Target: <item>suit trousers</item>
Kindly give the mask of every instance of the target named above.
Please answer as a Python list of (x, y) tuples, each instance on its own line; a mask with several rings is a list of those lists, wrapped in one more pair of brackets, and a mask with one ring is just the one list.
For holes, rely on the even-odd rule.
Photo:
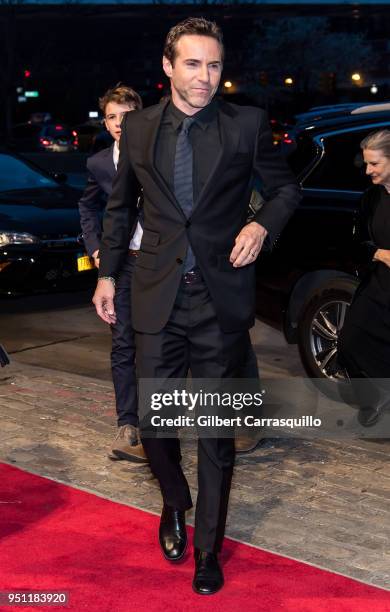
[[(193, 284), (181, 283), (170, 318), (163, 330), (156, 334), (136, 333), (137, 353), (137, 372), (139, 378), (185, 378), (190, 368), (193, 378), (234, 378), (240, 366), (245, 360), (248, 349), (248, 332), (225, 333), (221, 330), (206, 284), (201, 280)], [(235, 455), (234, 440), (230, 438), (198, 438), (198, 494), (195, 518), (195, 547), (208, 552), (218, 552), (222, 546)], [(180, 441), (176, 438), (143, 438), (143, 444), (153, 472), (159, 481), (164, 503), (183, 511), (193, 507), (189, 487), (181, 467)]]
[[(259, 373), (256, 354), (254, 350), (248, 332), (246, 341), (247, 343), (247, 349), (245, 355), (245, 359), (241, 366), (240, 364), (237, 374), (238, 379), (239, 378), (256, 380), (259, 381)], [(258, 386), (255, 390), (259, 390)]]
[(129, 424), (138, 426), (138, 400), (135, 359), (136, 348), (135, 343), (135, 333), (132, 326), (131, 317), (131, 280), (136, 258), (134, 255), (128, 255), (117, 279), (114, 303), (117, 319), (115, 324), (111, 325), (112, 337), (111, 366), (115, 394), (118, 426)]

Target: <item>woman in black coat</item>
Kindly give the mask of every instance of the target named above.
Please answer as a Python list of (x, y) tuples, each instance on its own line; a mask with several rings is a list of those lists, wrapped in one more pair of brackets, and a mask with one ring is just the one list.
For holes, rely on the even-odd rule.
[(362, 199), (359, 235), (360, 248), (364, 253), (367, 261), (371, 262), (368, 270), (357, 290), (347, 316), (339, 339), (338, 348), (339, 359), (351, 379), (364, 379), (353, 382), (360, 407), (359, 420), (365, 426), (373, 425), (378, 421), (381, 411), (381, 397), (384, 393), (384, 381), (375, 381), (371, 379), (390, 379), (390, 130), (381, 130), (366, 137), (361, 143), (367, 173), (374, 185), (366, 191)]

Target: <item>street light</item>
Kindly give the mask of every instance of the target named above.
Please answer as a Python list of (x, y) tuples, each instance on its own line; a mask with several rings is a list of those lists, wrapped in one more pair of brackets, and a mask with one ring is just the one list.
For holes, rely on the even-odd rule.
[(284, 84), (287, 86), (292, 86), (294, 83), (294, 81), (292, 77), (286, 77), (284, 80)]
[(358, 73), (353, 73), (351, 76), (352, 81), (354, 81), (356, 83), (360, 83), (361, 81), (361, 75)]
[(224, 86), (226, 89), (230, 89), (233, 85), (231, 81), (228, 80), (224, 82)]
[(378, 93), (378, 88), (376, 84), (372, 84), (370, 88), (370, 92), (375, 95), (376, 94)]

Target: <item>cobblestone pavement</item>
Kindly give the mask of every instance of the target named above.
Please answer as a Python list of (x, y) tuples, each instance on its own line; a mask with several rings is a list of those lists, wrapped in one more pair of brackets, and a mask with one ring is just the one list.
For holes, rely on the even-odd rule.
[[(234, 479), (226, 534), (245, 542), (351, 576), (362, 581), (390, 589), (390, 504), (389, 441), (372, 440), (338, 441), (316, 440), (268, 439), (252, 454), (238, 457)], [(162, 507), (157, 483), (152, 477), (148, 467), (121, 461), (113, 462), (107, 458), (107, 449), (115, 433), (114, 402), (111, 382), (32, 365), (16, 360), (0, 372), (0, 411), (2, 424), (0, 434), (0, 460), (38, 474), (76, 486), (110, 499), (158, 513)], [(286, 355), (293, 347), (285, 347), (280, 340), (270, 346), (263, 372), (268, 376), (278, 377), (287, 372)], [(196, 497), (196, 453), (193, 441), (184, 441), (184, 468)], [(295, 353), (291, 352), (289, 363), (294, 373), (298, 373), (299, 367)], [(189, 513), (189, 522), (193, 521), (193, 514)], [(263, 356), (259, 355), (260, 366)]]

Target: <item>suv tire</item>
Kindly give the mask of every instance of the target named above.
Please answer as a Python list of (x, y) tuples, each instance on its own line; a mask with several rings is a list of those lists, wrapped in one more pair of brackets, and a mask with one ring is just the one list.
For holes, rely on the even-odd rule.
[(325, 378), (341, 380), (346, 379), (346, 373), (339, 365), (337, 359), (337, 339), (343, 325), (345, 317), (357, 286), (355, 281), (347, 279), (336, 279), (315, 291), (310, 297), (302, 309), (298, 324), (298, 347), (303, 365), (309, 377), (314, 378)]

